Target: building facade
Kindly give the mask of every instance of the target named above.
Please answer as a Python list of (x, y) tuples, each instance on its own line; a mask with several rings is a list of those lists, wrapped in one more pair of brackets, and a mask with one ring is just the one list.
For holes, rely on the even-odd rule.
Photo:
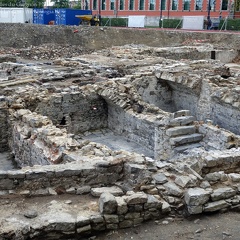
[(130, 15), (143, 15), (149, 17), (178, 18), (185, 16), (203, 16), (207, 17), (209, 15), (212, 17), (227, 17), (232, 18), (237, 17), (240, 9), (234, 4), (234, 0), (82, 0), (81, 5), (83, 9), (92, 9), (94, 14), (99, 14), (104, 17), (126, 17)]

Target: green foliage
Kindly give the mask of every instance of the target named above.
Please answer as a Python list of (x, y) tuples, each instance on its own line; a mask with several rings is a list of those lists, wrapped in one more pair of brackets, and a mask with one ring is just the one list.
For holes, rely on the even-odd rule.
[(163, 25), (163, 28), (178, 28), (178, 29), (182, 27), (182, 24), (180, 23), (181, 19), (163, 19), (163, 24), (160, 20), (159, 23), (159, 27), (162, 27)]
[(31, 8), (35, 7), (39, 8), (43, 8), (45, 1), (46, 0), (0, 0), (0, 7), (27, 7)]
[(57, 8), (69, 8), (69, 0), (51, 0), (51, 2), (54, 2), (54, 6), (52, 7)]
[[(221, 26), (223, 31), (225, 28), (225, 23), (226, 25), (226, 30), (240, 31), (240, 19), (227, 19), (227, 20), (224, 24), (224, 20), (221, 20), (220, 23), (219, 29), (221, 29)], [(222, 26), (223, 24), (223, 28)]]
[(81, 9), (82, 8), (81, 5), (81, 0), (78, 0), (76, 4), (71, 8), (76, 9)]
[(128, 19), (126, 18), (102, 18), (101, 21), (101, 25), (104, 26), (111, 26), (126, 27), (128, 24)]
[(44, 6), (45, 0), (26, 0), (25, 5), (30, 8), (43, 8)]
[(23, 7), (24, 3), (23, 5), (22, 0), (0, 0), (0, 7)]

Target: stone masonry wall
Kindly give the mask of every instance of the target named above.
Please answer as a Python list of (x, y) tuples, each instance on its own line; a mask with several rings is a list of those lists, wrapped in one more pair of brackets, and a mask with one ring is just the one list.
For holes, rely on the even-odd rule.
[(172, 90), (170, 86), (167, 82), (163, 81), (160, 80), (162, 79), (158, 79), (154, 76), (144, 76), (139, 78), (135, 78), (133, 82), (132, 83), (133, 85), (141, 96), (144, 101), (150, 104), (153, 104), (163, 110), (168, 112), (172, 112), (176, 110), (176, 108), (174, 102), (172, 98)]
[(127, 111), (127, 112), (120, 108), (114, 105), (109, 104), (108, 107), (108, 127), (113, 131), (135, 142), (136, 142), (152, 151), (154, 151), (154, 143), (155, 131), (154, 122), (149, 121), (148, 119), (140, 118), (132, 112), (131, 111)]
[(9, 129), (8, 118), (8, 109), (5, 101), (2, 101), (0, 105), (0, 152), (3, 152), (9, 149), (8, 144)]
[(66, 129), (60, 129), (53, 125), (51, 121), (45, 116), (38, 115), (35, 113), (33, 113), (29, 110), (22, 109), (12, 114), (11, 130), (12, 128), (11, 136), (9, 140), (10, 149), (14, 155), (16, 161), (19, 167), (27, 166), (40, 165), (46, 165), (59, 163), (63, 161), (64, 151), (74, 149), (78, 146), (78, 143), (68, 136)]
[(57, 126), (61, 125), (65, 127), (68, 131), (68, 132), (76, 134), (90, 130), (94, 130), (107, 127), (107, 106), (105, 101), (99, 96), (93, 93), (90, 95), (86, 95), (81, 92), (75, 91), (69, 88), (64, 90), (66, 91), (59, 94), (54, 94), (49, 98), (39, 104), (36, 111), (41, 114), (49, 117), (53, 122)]

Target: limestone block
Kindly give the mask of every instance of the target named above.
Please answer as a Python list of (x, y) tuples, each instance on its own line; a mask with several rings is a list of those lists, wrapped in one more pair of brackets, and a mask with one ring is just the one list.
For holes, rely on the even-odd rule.
[(196, 119), (192, 116), (184, 116), (182, 117), (175, 118), (171, 120), (170, 119), (169, 126), (184, 126), (189, 124), (193, 122)]
[(141, 172), (141, 171), (146, 169), (146, 166), (145, 165), (135, 164), (125, 164), (124, 167), (125, 172), (132, 174), (136, 174), (140, 172)]
[(175, 183), (171, 182), (168, 182), (163, 185), (168, 193), (168, 194), (172, 196), (176, 196), (178, 197), (182, 196), (183, 192)]
[(148, 198), (147, 203), (144, 204), (144, 209), (152, 209), (150, 208), (161, 209), (162, 207), (162, 202), (152, 195), (148, 195)]
[(91, 223), (96, 224), (104, 223), (104, 219), (102, 215), (94, 215), (90, 217), (90, 219)]
[(98, 197), (103, 193), (107, 192), (110, 193), (115, 196), (119, 196), (123, 195), (123, 191), (118, 187), (117, 186), (114, 186), (110, 187), (106, 187), (96, 188), (92, 188), (91, 191), (92, 196)]
[(191, 188), (186, 191), (184, 198), (185, 201), (188, 206), (197, 206), (205, 204), (209, 199), (210, 197), (210, 193), (207, 191), (201, 188)]
[(202, 134), (194, 133), (195, 134), (185, 135), (181, 136), (172, 138), (170, 140), (170, 144), (173, 145), (181, 145), (183, 144), (196, 142), (201, 141), (203, 137)]
[(119, 223), (119, 219), (118, 215), (116, 215), (110, 214), (112, 215), (108, 214), (104, 214), (104, 218), (106, 223), (108, 224), (111, 223), (109, 224), (114, 224)]
[(116, 212), (117, 208), (117, 202), (115, 198), (111, 193), (107, 192), (103, 193), (102, 193), (99, 199), (99, 208), (101, 213), (106, 214), (111, 214)]
[(131, 220), (125, 220), (119, 223), (119, 228), (126, 228), (133, 227), (133, 221)]
[(79, 214), (78, 216), (77, 214), (76, 225), (78, 227), (82, 227), (88, 225), (90, 222), (90, 218), (88, 217), (83, 216)]
[(164, 173), (156, 173), (158, 174), (154, 174), (152, 177), (156, 184), (163, 184), (167, 182), (168, 180), (165, 175)]
[(171, 211), (171, 207), (170, 206), (166, 201), (163, 200), (159, 200), (162, 202), (162, 213), (167, 213)]
[(130, 205), (141, 204), (146, 203), (148, 199), (147, 194), (140, 192), (138, 192), (126, 197), (125, 200), (129, 206)]
[(190, 177), (186, 176), (179, 176), (175, 179), (175, 183), (183, 188), (187, 187), (189, 183), (190, 183), (192, 179)]
[(0, 179), (2, 179), (7, 178), (8, 174), (8, 172), (3, 170), (0, 170)]
[(187, 206), (187, 209), (190, 214), (198, 214), (202, 213), (203, 210), (203, 206), (201, 205), (197, 206)]
[(236, 191), (229, 187), (222, 187), (224, 188), (219, 188), (213, 191), (213, 194), (212, 192), (211, 197), (212, 201), (215, 201), (228, 198), (232, 197), (236, 195)]
[(131, 212), (133, 213), (128, 213), (125, 215), (125, 219), (135, 219), (140, 217), (142, 215), (140, 213), (136, 212)]
[(219, 200), (221, 201), (217, 201), (209, 203), (205, 205), (204, 204), (203, 211), (206, 212), (212, 212), (216, 211), (229, 207), (229, 204), (224, 200)]
[(85, 232), (91, 231), (91, 225), (88, 225), (83, 227), (77, 228), (77, 233), (79, 234)]
[(15, 185), (14, 187), (13, 180), (11, 179), (0, 179), (0, 190), (10, 190), (14, 189)]
[(124, 198), (120, 197), (116, 197), (117, 205), (117, 214), (121, 215), (127, 213), (128, 209), (127, 203), (125, 202)]
[(191, 134), (195, 133), (196, 130), (194, 125), (192, 126), (181, 126), (167, 129), (166, 134), (168, 136), (172, 137), (180, 135), (184, 135)]
[(210, 173), (205, 176), (204, 179), (204, 180), (209, 181), (213, 181), (213, 182), (221, 180), (221, 175), (223, 175), (219, 172), (213, 172), (215, 173)]
[(85, 186), (77, 188), (76, 194), (78, 194), (78, 195), (90, 193), (91, 189), (91, 187), (89, 186)]
[(76, 191), (75, 187), (71, 187), (68, 189), (66, 189), (66, 193), (73, 194), (77, 193), (76, 192)]
[(240, 182), (240, 174), (235, 173), (232, 173), (228, 174), (228, 175), (233, 182)]
[(200, 187), (206, 189), (206, 188), (210, 188), (211, 186), (209, 182), (207, 181), (202, 181), (202, 184), (201, 182)]

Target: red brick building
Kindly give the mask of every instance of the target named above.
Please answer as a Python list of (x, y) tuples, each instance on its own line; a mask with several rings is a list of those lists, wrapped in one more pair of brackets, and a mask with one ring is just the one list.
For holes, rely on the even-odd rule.
[(149, 17), (158, 17), (162, 16), (165, 18), (178, 18), (184, 16), (198, 16), (196, 15), (208, 17), (209, 12), (211, 17), (237, 17), (239, 10), (234, 12), (234, 0), (82, 0), (81, 4), (83, 9), (92, 9), (94, 14), (100, 14), (104, 17), (126, 17), (130, 15), (143, 15)]

